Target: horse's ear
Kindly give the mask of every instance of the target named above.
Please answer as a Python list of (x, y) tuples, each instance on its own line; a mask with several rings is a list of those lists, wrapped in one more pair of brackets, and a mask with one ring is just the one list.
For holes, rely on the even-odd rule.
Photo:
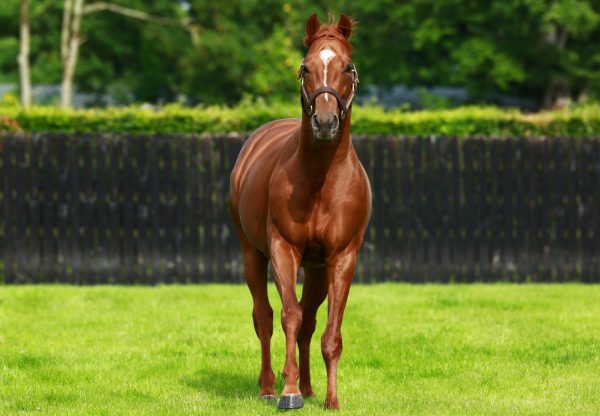
[(313, 13), (308, 19), (306, 25), (306, 36), (304, 42), (307, 47), (309, 47), (312, 42), (313, 37), (316, 33), (320, 27), (320, 23), (318, 18), (317, 13)]
[(344, 14), (341, 14), (340, 18), (337, 25), (337, 29), (339, 33), (341, 33), (347, 40), (350, 36), (352, 31), (352, 20)]

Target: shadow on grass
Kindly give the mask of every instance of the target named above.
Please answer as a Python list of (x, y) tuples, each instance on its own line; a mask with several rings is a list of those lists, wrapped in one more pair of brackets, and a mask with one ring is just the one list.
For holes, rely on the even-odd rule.
[[(208, 369), (183, 378), (179, 381), (184, 385), (194, 390), (216, 395), (226, 399), (232, 399), (232, 398), (256, 401), (260, 401), (259, 396), (259, 389), (257, 377), (250, 374), (227, 372), (216, 369)], [(321, 400), (314, 397), (309, 398), (305, 398), (305, 407), (318, 409), (322, 408), (322, 404)], [(276, 391), (280, 392), (283, 387), (283, 383), (281, 373), (277, 378)], [(262, 402), (267, 406), (277, 410), (277, 406), (278, 400)]]
[(195, 390), (199, 390), (226, 398), (230, 398), (234, 397), (241, 398), (258, 398), (259, 390), (257, 379), (249, 374), (222, 371), (217, 369), (208, 369), (180, 379), (182, 383)]

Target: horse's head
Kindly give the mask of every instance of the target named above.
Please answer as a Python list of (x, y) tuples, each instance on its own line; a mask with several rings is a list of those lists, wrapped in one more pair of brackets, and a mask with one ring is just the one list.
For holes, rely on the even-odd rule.
[(333, 140), (336, 136), (351, 107), (358, 79), (357, 73), (351, 58), (351, 47), (348, 40), (352, 30), (352, 21), (346, 16), (342, 14), (338, 22), (333, 24), (320, 24), (316, 13), (309, 17), (306, 26), (305, 46), (309, 49), (299, 69), (299, 77), (302, 83), (301, 92), (301, 99), (304, 112), (310, 121), (315, 137), (320, 140)]

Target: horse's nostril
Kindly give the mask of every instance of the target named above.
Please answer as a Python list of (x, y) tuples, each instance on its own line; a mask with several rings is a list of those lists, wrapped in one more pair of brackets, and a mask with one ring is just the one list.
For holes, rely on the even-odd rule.
[(319, 128), (319, 122), (318, 118), (316, 114), (314, 114), (311, 119), (311, 122), (313, 129), (318, 130)]
[(337, 128), (339, 127), (339, 118), (335, 113), (332, 118), (331, 126), (331, 130), (333, 131), (338, 129)]

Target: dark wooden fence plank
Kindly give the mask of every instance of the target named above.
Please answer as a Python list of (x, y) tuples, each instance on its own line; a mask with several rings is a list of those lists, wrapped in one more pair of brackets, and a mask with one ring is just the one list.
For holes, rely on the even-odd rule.
[(594, 139), (592, 146), (592, 179), (590, 184), (593, 194), (593, 205), (590, 211), (591, 219), (592, 217), (593, 236), (594, 242), (589, 244), (594, 246), (593, 250), (594, 256), (592, 259), (593, 266), (590, 279), (596, 282), (600, 281), (600, 140)]
[(132, 137), (121, 142), (121, 153), (123, 160), (122, 191), (122, 218), (121, 231), (123, 234), (121, 241), (121, 254), (123, 269), (122, 268), (123, 278), (129, 283), (137, 283), (135, 263), (136, 259), (135, 248), (136, 240), (134, 234), (136, 216), (134, 198), (134, 184), (136, 161), (134, 150), (135, 143), (138, 138)]
[(186, 199), (186, 160), (187, 146), (184, 138), (179, 138), (175, 140), (176, 168), (176, 181), (175, 185), (176, 191), (176, 220), (174, 225), (175, 237), (174, 245), (175, 247), (175, 265), (177, 273), (177, 281), (180, 283), (189, 283), (190, 274), (189, 273), (187, 254), (185, 248), (189, 243), (186, 238), (186, 222), (188, 218), (187, 212), (188, 206)]
[(122, 210), (121, 209), (122, 203), (120, 199), (122, 192), (121, 187), (122, 167), (120, 163), (121, 139), (115, 135), (110, 137), (109, 146), (109, 166), (108, 170), (109, 176), (108, 194), (109, 199), (108, 250), (110, 262), (110, 273), (108, 283), (115, 283), (124, 281), (127, 277), (122, 275), (123, 265), (121, 255), (121, 246), (120, 242), (122, 238), (121, 233)]
[(29, 281), (36, 283), (40, 282), (41, 272), (41, 251), (40, 206), (41, 202), (39, 173), (40, 169), (40, 162), (42, 154), (42, 144), (39, 135), (35, 134), (29, 139), (27, 152), (29, 156), (28, 181), (27, 201), (29, 213), (26, 228), (28, 231), (28, 273)]
[(214, 179), (212, 166), (213, 162), (212, 138), (204, 137), (202, 147), (202, 174), (205, 179), (202, 184), (202, 228), (201, 249), (199, 254), (201, 259), (202, 268), (201, 279), (204, 282), (209, 282), (219, 278), (216, 274), (216, 268), (213, 269), (214, 259), (212, 250), (213, 226), (211, 215), (213, 206), (212, 199), (213, 185)]
[(576, 185), (576, 156), (575, 141), (572, 137), (565, 141), (567, 145), (566, 175), (567, 179), (567, 202), (566, 206), (567, 212), (567, 227), (568, 233), (566, 250), (568, 267), (565, 271), (565, 280), (571, 280), (576, 278), (577, 248), (577, 216)]
[(400, 256), (401, 246), (399, 235), (402, 231), (402, 222), (401, 224), (402, 212), (401, 200), (404, 196), (400, 190), (401, 155), (399, 150), (401, 145), (398, 138), (394, 137), (389, 140), (383, 139), (380, 145), (385, 147), (389, 142), (386, 164), (386, 172), (389, 185), (388, 189), (386, 205), (386, 210), (388, 222), (388, 235), (386, 239), (387, 252), (389, 264), (389, 268), (384, 279), (390, 281), (400, 281), (402, 273)]
[(438, 156), (436, 168), (436, 177), (439, 184), (438, 190), (438, 201), (439, 209), (438, 213), (440, 226), (438, 234), (436, 236), (437, 252), (437, 256), (436, 260), (439, 264), (438, 271), (438, 279), (442, 281), (449, 281), (452, 277), (452, 270), (450, 258), (450, 234), (452, 225), (451, 214), (451, 194), (452, 164), (450, 142), (448, 138), (444, 136), (439, 138), (438, 143)]
[(178, 279), (176, 265), (176, 241), (177, 237), (176, 216), (176, 211), (175, 207), (177, 198), (174, 171), (174, 166), (176, 161), (175, 148), (176, 150), (175, 141), (164, 137), (161, 141), (162, 154), (164, 166), (161, 178), (161, 192), (163, 195), (163, 212), (161, 220), (161, 231), (163, 239), (165, 258), (165, 283), (176, 283)]
[(411, 213), (409, 205), (413, 199), (410, 186), (410, 177), (411, 167), (409, 164), (410, 156), (410, 142), (408, 138), (404, 137), (399, 139), (401, 144), (400, 149), (402, 163), (400, 170), (401, 191), (400, 192), (401, 198), (398, 202), (401, 207), (399, 214), (401, 216), (400, 221), (402, 225), (402, 245), (397, 249), (400, 250), (400, 257), (402, 264), (402, 273), (399, 277), (404, 281), (410, 281), (412, 274), (412, 243), (411, 239), (412, 233), (412, 222)]
[(160, 234), (160, 176), (158, 157), (159, 147), (158, 149), (159, 139), (155, 136), (151, 136), (149, 140), (150, 188), (150, 201), (151, 245), (150, 256), (151, 280), (153, 284), (160, 282), (162, 278)]
[(16, 170), (15, 155), (15, 143), (19, 139), (8, 137), (3, 140), (2, 146), (3, 172), (3, 195), (4, 200), (3, 213), (3, 233), (4, 237), (3, 252), (4, 274), (4, 282), (9, 283), (15, 283), (15, 275), (14, 254), (17, 248), (15, 242), (15, 223), (12, 215), (17, 212), (14, 206), (15, 191), (13, 193), (15, 175), (17, 174)]
[(191, 281), (194, 283), (200, 283), (200, 264), (198, 259), (200, 252), (200, 224), (201, 210), (199, 190), (200, 184), (200, 176), (199, 167), (200, 157), (198, 144), (200, 139), (195, 135), (190, 138), (190, 155), (189, 186), (189, 191), (190, 205), (188, 210), (189, 216), (190, 237), (189, 258), (188, 260), (191, 265)]
[[(373, 209), (374, 213), (372, 223), (374, 231), (374, 237), (371, 243), (374, 247), (373, 260), (374, 269), (372, 270), (371, 281), (382, 281), (385, 277), (385, 260), (388, 255), (388, 251), (384, 245), (386, 229), (386, 221), (389, 214), (386, 209), (386, 205), (385, 201), (387, 197), (385, 187), (373, 188)], [(371, 170), (370, 174), (374, 183), (383, 183), (385, 179), (385, 164), (387, 164), (384, 146), (380, 145), (381, 138), (377, 137), (372, 140), (372, 146), (371, 151), (374, 157), (373, 163), (370, 164)]]
[(501, 205), (503, 209), (503, 223), (501, 224), (504, 234), (501, 251), (502, 266), (502, 279), (509, 281), (515, 280), (514, 274), (515, 254), (516, 249), (515, 244), (516, 240), (515, 207), (516, 200), (515, 189), (515, 175), (518, 175), (513, 149), (515, 147), (512, 140), (500, 140), (502, 152), (500, 164), (502, 165), (503, 178), (502, 185), (502, 198)]
[(591, 160), (592, 145), (588, 139), (580, 139), (580, 145), (578, 163), (579, 196), (580, 200), (580, 213), (581, 235), (580, 241), (581, 275), (581, 280), (587, 283), (591, 282), (591, 275), (594, 255), (593, 248), (593, 232), (592, 223), (590, 215), (593, 204), (593, 189), (590, 188), (590, 183), (593, 177), (593, 170)]
[(7, 145), (7, 139), (0, 138), (0, 211), (4, 220), (0, 222), (0, 284), (4, 283), (6, 274), (5, 266), (7, 258), (7, 253), (8, 245), (6, 239), (7, 227), (9, 223), (9, 218), (7, 221), (7, 215), (9, 211), (6, 206), (7, 198), (8, 183), (10, 179), (9, 172), (7, 169), (7, 164), (6, 157), (10, 155), (10, 151), (6, 151)]
[[(235, 233), (235, 227), (229, 216), (229, 208), (228, 201), (226, 201), (227, 221), (231, 230), (229, 234), (229, 247), (232, 264), (231, 263), (233, 281), (238, 282), (246, 282), (243, 273), (243, 261), (241, 253), (241, 247), (238, 239)], [(227, 173), (226, 180), (227, 194), (229, 191), (229, 173), (237, 158), (243, 143), (243, 137), (239, 136), (234, 136), (231, 140), (229, 144), (228, 159), (229, 167), (226, 172)]]
[(413, 244), (415, 256), (413, 270), (415, 271), (415, 275), (420, 277), (420, 280), (427, 280), (428, 271), (426, 265), (425, 253), (427, 252), (427, 247), (425, 223), (426, 219), (423, 207), (425, 197), (424, 172), (423, 165), (422, 148), (423, 138), (417, 138), (413, 143), (413, 159), (414, 163), (412, 171), (415, 189), (414, 196), (415, 205), (412, 214), (414, 221), (415, 240)]
[(135, 231), (137, 244), (136, 245), (136, 262), (135, 266), (137, 279), (140, 283), (147, 284), (151, 283), (149, 277), (151, 274), (151, 267), (149, 264), (152, 255), (151, 250), (151, 236), (150, 191), (151, 178), (149, 162), (149, 154), (151, 143), (146, 137), (138, 137), (133, 150), (136, 156), (136, 170), (135, 174), (136, 182), (136, 218), (137, 218)]
[(488, 200), (486, 201), (489, 207), (488, 211), (489, 217), (489, 225), (487, 228), (485, 236), (487, 244), (487, 260), (488, 268), (484, 275), (484, 282), (500, 280), (501, 274), (502, 253), (501, 249), (504, 236), (504, 231), (501, 226), (502, 220), (502, 213), (500, 202), (503, 199), (502, 190), (503, 177), (505, 173), (501, 168), (501, 161), (502, 153), (501, 142), (496, 139), (491, 141), (486, 141), (486, 156), (488, 167), (488, 174), (490, 185), (488, 189)]
[(87, 134), (79, 141), (80, 146), (78, 173), (81, 188), (78, 196), (80, 201), (81, 211), (81, 223), (78, 232), (80, 239), (81, 267), (80, 274), (81, 283), (91, 284), (96, 283), (96, 273), (98, 269), (94, 242), (97, 237), (98, 228), (97, 223), (94, 218), (94, 208), (99, 205), (96, 201), (97, 196), (95, 186), (95, 181), (97, 181), (97, 168), (93, 154), (93, 147), (97, 138)]
[[(355, 281), (362, 282), (367, 282), (371, 281), (375, 278), (370, 260), (374, 251), (373, 238), (373, 231), (372, 220), (371, 222), (370, 227), (365, 233), (363, 245), (362, 249), (359, 255), (357, 271), (355, 275)], [(367, 173), (370, 172), (370, 168), (372, 164), (371, 155), (371, 148), (369, 145), (369, 141), (363, 137), (360, 137), (355, 143), (355, 147), (361, 162)], [(376, 211), (374, 204), (372, 212)]]
[(26, 154), (26, 145), (32, 139), (28, 138), (28, 140), (20, 140), (16, 142), (16, 155), (15, 166), (16, 176), (14, 180), (16, 184), (15, 195), (16, 204), (15, 208), (18, 215), (14, 218), (16, 229), (14, 242), (15, 246), (14, 256), (16, 261), (15, 283), (23, 283), (30, 279), (27, 260), (29, 254), (27, 244), (27, 231), (26, 227), (29, 220), (26, 205), (26, 186), (27, 172), (30, 168), (29, 163), (29, 155)]
[(97, 266), (95, 283), (107, 283), (108, 281), (110, 263), (109, 262), (109, 253), (107, 252), (108, 244), (108, 238), (107, 234), (108, 226), (109, 209), (108, 208), (107, 179), (109, 175), (109, 169), (107, 169), (108, 155), (108, 137), (101, 135), (96, 138), (95, 156), (93, 156), (96, 160), (96, 201), (94, 213), (94, 219), (97, 225), (97, 234), (96, 232), (97, 246), (95, 249), (97, 259), (96, 268)]
[(464, 227), (463, 247), (464, 251), (463, 255), (465, 264), (464, 273), (465, 281), (470, 282), (476, 280), (476, 259), (475, 255), (476, 235), (476, 221), (478, 220), (474, 200), (476, 196), (474, 181), (477, 180), (476, 175), (476, 171), (473, 166), (474, 162), (473, 139), (465, 139), (462, 143), (464, 169), (463, 178), (464, 183), (463, 196), (464, 203), (461, 207), (461, 217), (463, 221)]
[(452, 138), (450, 141), (450, 157), (452, 165), (451, 178), (450, 177), (451, 189), (450, 195), (452, 199), (450, 209), (451, 236), (448, 242), (449, 246), (451, 274), (450, 279), (453, 281), (463, 281), (464, 252), (463, 245), (463, 223), (461, 215), (461, 208), (463, 191), (461, 179), (464, 164), (462, 163), (459, 151), (460, 144), (458, 139)]
[(424, 170), (425, 176), (425, 181), (424, 185), (426, 198), (425, 207), (426, 216), (425, 227), (427, 234), (427, 250), (425, 254), (425, 260), (427, 264), (428, 275), (427, 276), (429, 281), (438, 281), (439, 262), (437, 258), (438, 242), (438, 235), (440, 226), (440, 222), (438, 202), (438, 186), (431, 186), (432, 183), (440, 183), (436, 176), (437, 172), (436, 168), (438, 155), (438, 141), (436, 136), (431, 136), (426, 141), (424, 161), (426, 165)]
[(8, 138), (6, 137), (0, 136), (0, 213), (1, 211), (3, 220), (0, 224), (0, 284), (5, 283), (6, 282), (5, 257), (7, 253), (6, 228), (9, 223), (6, 218), (9, 211), (6, 206), (6, 190), (7, 192), (6, 184), (10, 177), (8, 172), (6, 169), (6, 162), (5, 158), (8, 154), (7, 148)]
[(543, 260), (540, 263), (540, 270), (541, 280), (545, 282), (552, 281), (553, 256), (552, 249), (553, 228), (551, 211), (547, 208), (551, 205), (552, 180), (551, 169), (552, 158), (551, 153), (551, 143), (546, 137), (539, 145), (541, 148), (541, 159), (538, 168), (541, 179), (541, 185), (542, 193), (540, 201), (540, 207), (539, 214), (542, 218), (542, 226), (540, 231), (541, 235), (541, 255)]
[(232, 283), (232, 276), (230, 266), (230, 257), (227, 248), (228, 248), (227, 241), (230, 235), (230, 231), (227, 213), (228, 212), (226, 203), (227, 197), (229, 178), (227, 170), (227, 154), (228, 156), (227, 144), (231, 138), (226, 137), (220, 140), (213, 140), (213, 148), (217, 155), (213, 168), (214, 181), (213, 200), (212, 204), (214, 208), (213, 214), (218, 226), (214, 227), (215, 232), (214, 237), (213, 244), (216, 250), (217, 266), (217, 279), (224, 282)]

